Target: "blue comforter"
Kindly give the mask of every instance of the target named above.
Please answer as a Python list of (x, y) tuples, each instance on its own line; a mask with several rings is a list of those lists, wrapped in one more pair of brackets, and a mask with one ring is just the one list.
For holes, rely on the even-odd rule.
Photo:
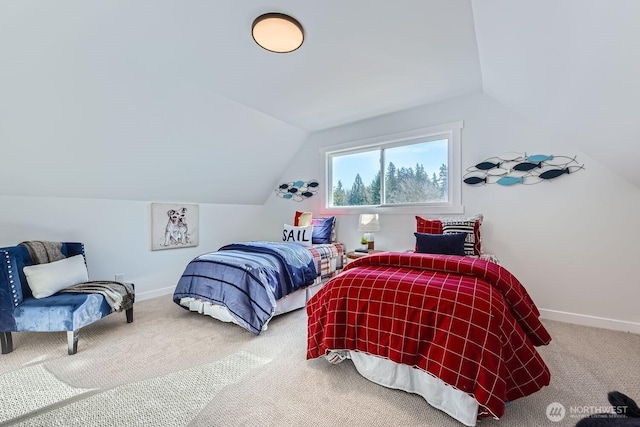
[(303, 287), (310, 285), (317, 277), (316, 267), (310, 252), (302, 246), (289, 243), (263, 242), (254, 241), (227, 245), (214, 252), (200, 255), (188, 264), (175, 289), (173, 299), (175, 303), (180, 304), (180, 300), (186, 296), (225, 306), (240, 326), (258, 335), (273, 315), (277, 300)]

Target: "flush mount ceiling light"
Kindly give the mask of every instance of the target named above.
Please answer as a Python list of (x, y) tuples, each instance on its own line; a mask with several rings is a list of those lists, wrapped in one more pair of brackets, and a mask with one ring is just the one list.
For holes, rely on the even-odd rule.
[(252, 35), (255, 42), (263, 48), (269, 51), (279, 53), (286, 53), (291, 52), (297, 49), (302, 45), (304, 38), (304, 32), (300, 23), (295, 19), (287, 15), (279, 13), (268, 13), (260, 16), (255, 19), (252, 26)]

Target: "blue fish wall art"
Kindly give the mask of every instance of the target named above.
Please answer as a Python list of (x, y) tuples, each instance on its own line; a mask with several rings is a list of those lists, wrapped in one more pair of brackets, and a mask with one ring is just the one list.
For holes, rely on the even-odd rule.
[(466, 169), (467, 173), (463, 177), (463, 183), (476, 186), (490, 184), (498, 184), (502, 186), (525, 185), (536, 184), (543, 181), (548, 181), (584, 169), (584, 165), (577, 162), (576, 157), (537, 154), (529, 155), (522, 153), (511, 152), (501, 156), (489, 158)]
[(504, 176), (499, 178), (496, 182), (496, 183), (504, 186), (508, 186), (520, 183), (524, 183), (524, 177)]
[(275, 190), (276, 196), (285, 199), (296, 201), (301, 201), (306, 199), (315, 195), (319, 187), (319, 184), (317, 180), (305, 181), (300, 180), (292, 182), (280, 184)]

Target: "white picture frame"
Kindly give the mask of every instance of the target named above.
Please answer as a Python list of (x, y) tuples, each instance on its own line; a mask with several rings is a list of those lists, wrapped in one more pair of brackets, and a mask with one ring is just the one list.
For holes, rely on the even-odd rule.
[(151, 203), (151, 250), (158, 250), (182, 248), (199, 246), (199, 205), (195, 204), (177, 203)]

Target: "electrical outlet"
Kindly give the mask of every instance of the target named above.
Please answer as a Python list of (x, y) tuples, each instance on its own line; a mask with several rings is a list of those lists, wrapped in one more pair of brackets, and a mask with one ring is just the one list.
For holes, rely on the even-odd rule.
[(124, 282), (124, 274), (116, 274), (115, 277), (115, 281), (118, 282)]

